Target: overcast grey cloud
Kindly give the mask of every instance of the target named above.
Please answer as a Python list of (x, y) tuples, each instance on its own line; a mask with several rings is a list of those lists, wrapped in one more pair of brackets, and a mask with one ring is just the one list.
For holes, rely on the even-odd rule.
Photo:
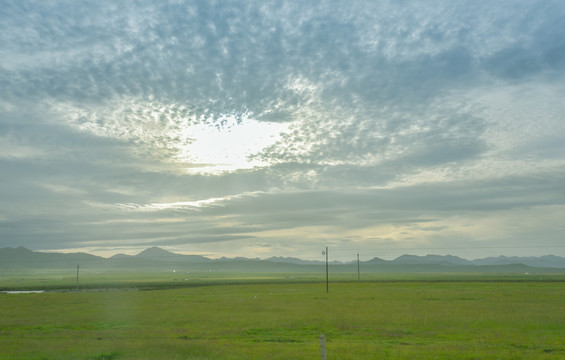
[(469, 258), (494, 255), (564, 255), (565, 215), (565, 49), (565, 5), (562, 1), (494, 2), (459, 1), (321, 1), (317, 3), (285, 1), (140, 1), (132, 2), (2, 1), (0, 15), (0, 246), (25, 246), (35, 250), (84, 251), (105, 255), (121, 252), (134, 253), (154, 244), (174, 251), (212, 256), (297, 256), (316, 259), (327, 244), (338, 259), (348, 259), (359, 251), (365, 257), (431, 253), (452, 254)]

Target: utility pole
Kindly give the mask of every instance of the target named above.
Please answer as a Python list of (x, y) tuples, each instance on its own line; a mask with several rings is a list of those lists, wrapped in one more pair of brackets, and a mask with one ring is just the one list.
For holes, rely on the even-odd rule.
[(358, 281), (360, 281), (360, 267), (359, 256), (359, 252), (357, 255), (357, 263)]
[(79, 278), (79, 264), (77, 264), (76, 279), (76, 289), (78, 292), (79, 288), (78, 286)]
[(328, 261), (328, 248), (326, 245), (325, 252), (322, 253), (325, 254), (326, 258), (326, 292), (329, 293), (329, 284)]

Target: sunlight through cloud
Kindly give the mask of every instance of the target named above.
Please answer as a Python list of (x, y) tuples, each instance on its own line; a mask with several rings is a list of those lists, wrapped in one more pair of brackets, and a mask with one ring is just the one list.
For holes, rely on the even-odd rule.
[(192, 165), (186, 168), (187, 173), (218, 173), (269, 165), (267, 162), (253, 159), (249, 157), (278, 141), (282, 132), (288, 129), (288, 125), (268, 122), (260, 122), (246, 116), (239, 121), (234, 115), (226, 115), (221, 117), (221, 126), (211, 123), (201, 123), (186, 128), (181, 131), (182, 137), (193, 140), (181, 149), (178, 157), (180, 161)]

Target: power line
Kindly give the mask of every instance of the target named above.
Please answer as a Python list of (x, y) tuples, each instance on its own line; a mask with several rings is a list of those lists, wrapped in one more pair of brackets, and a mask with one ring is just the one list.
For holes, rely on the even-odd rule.
[(539, 246), (535, 245), (521, 246), (484, 246), (462, 247), (401, 247), (373, 248), (366, 248), (362, 247), (350, 248), (344, 248), (337, 245), (332, 246), (328, 246), (331, 247), (333, 252), (345, 252), (368, 251), (393, 251), (400, 250), (404, 251), (409, 250), (464, 250), (487, 249), (521, 249), (544, 248), (565, 248), (565, 245), (549, 245)]

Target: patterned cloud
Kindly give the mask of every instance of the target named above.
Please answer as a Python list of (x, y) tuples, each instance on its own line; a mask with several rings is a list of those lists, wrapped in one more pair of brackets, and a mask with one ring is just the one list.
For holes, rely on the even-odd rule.
[[(425, 3), (389, 1), (317, 2), (208, 1), (166, 2), (147, 0), (133, 3), (67, 2), (5, 2), (0, 10), (0, 140), (0, 246), (28, 246), (35, 249), (139, 249), (150, 243), (189, 252), (250, 255), (274, 250), (292, 255), (317, 248), (325, 241), (346, 248), (428, 248), (462, 249), (478, 255), (485, 242), (518, 254), (536, 234), (555, 252), (563, 252), (560, 241), (563, 230), (542, 217), (543, 209), (563, 215), (565, 196), (559, 185), (565, 164), (564, 73), (565, 68), (564, 5), (561, 1), (513, 2), (434, 1)], [(527, 218), (530, 210), (532, 219), (527, 230), (507, 225)], [(497, 222), (504, 225), (489, 237), (486, 229)]]

